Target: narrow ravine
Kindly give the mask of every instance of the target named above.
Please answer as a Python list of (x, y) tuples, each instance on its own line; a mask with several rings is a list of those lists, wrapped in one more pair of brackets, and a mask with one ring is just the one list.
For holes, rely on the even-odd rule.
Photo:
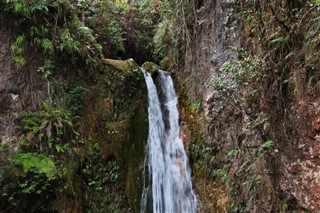
[(197, 199), (192, 187), (191, 174), (188, 162), (188, 158), (183, 145), (182, 141), (179, 136), (180, 129), (179, 124), (179, 115), (177, 107), (177, 100), (172, 79), (166, 72), (160, 71), (157, 77), (160, 85), (158, 91), (150, 74), (143, 70), (148, 91), (148, 101), (149, 105), (148, 109), (149, 131), (145, 160), (144, 183), (144, 187), (141, 202), (141, 213), (149, 212), (158, 213), (193, 213), (197, 212)]

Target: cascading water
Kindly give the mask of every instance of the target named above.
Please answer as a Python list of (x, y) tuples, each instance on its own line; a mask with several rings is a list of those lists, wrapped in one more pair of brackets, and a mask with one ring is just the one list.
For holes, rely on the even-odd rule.
[(150, 74), (143, 70), (148, 91), (148, 101), (149, 105), (148, 109), (149, 131), (146, 155), (144, 168), (148, 170), (143, 172), (145, 179), (143, 192), (141, 200), (141, 213), (151, 212), (156, 213), (197, 213), (197, 200), (192, 188), (191, 176), (188, 164), (188, 159), (182, 141), (179, 136), (180, 129), (179, 124), (179, 115), (177, 107), (177, 100), (171, 76), (161, 70), (158, 77), (160, 85), (159, 97), (156, 87)]

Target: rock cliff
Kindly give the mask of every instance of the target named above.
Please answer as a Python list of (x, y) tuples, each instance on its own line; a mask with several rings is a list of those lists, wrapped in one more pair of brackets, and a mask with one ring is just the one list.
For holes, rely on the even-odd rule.
[(196, 21), (189, 29), (191, 38), (184, 52), (184, 64), (176, 68), (176, 78), (191, 104), (201, 103), (200, 117), (194, 131), (203, 131), (204, 138), (199, 139), (193, 132), (191, 152), (195, 173), (207, 181), (218, 179), (228, 193), (229, 201), (227, 205), (230, 212), (280, 212), (306, 210), (312, 212), (320, 212), (319, 204), (318, 143), (319, 117), (318, 80), (319, 59), (315, 54), (318, 50), (317, 45), (309, 40), (309, 36), (318, 41), (313, 34), (318, 30), (313, 25), (317, 17), (316, 13), (319, 9), (313, 1), (254, 1), (198, 1)]

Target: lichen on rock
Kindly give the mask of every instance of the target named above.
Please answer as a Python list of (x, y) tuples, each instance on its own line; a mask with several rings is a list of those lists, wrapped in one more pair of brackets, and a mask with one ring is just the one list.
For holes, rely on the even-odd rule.
[(137, 69), (140, 69), (136, 62), (131, 58), (126, 60), (120, 60), (104, 58), (103, 57), (102, 62), (105, 64), (110, 65), (116, 69), (121, 71), (125, 74), (127, 74)]

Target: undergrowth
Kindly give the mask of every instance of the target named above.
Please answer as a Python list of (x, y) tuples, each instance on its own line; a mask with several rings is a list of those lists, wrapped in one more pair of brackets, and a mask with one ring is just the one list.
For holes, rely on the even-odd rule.
[[(11, 56), (17, 70), (40, 73), (47, 84), (45, 93), (46, 99), (34, 110), (24, 106), (19, 112), (14, 113), (17, 133), (19, 135), (14, 142), (0, 145), (0, 211), (17, 212), (128, 212), (129, 206), (124, 187), (120, 152), (121, 144), (126, 138), (127, 123), (137, 102), (136, 92), (139, 91), (142, 74), (136, 71), (126, 75), (103, 64), (100, 60), (106, 57), (116, 58), (132, 56), (132, 52), (143, 52), (140, 61), (153, 59), (152, 48), (153, 25), (157, 15), (151, 6), (143, 6), (142, 2), (129, 6), (127, 2), (103, 0), (93, 1), (74, 1), (64, 0), (60, 1), (40, 0), (23, 1), (17, 0), (0, 2), (1, 27), (6, 27), (12, 33)], [(31, 63), (30, 52), (37, 54), (39, 64), (36, 68)], [(132, 25), (140, 30), (133, 30)], [(131, 47), (130, 42), (136, 46)]]

